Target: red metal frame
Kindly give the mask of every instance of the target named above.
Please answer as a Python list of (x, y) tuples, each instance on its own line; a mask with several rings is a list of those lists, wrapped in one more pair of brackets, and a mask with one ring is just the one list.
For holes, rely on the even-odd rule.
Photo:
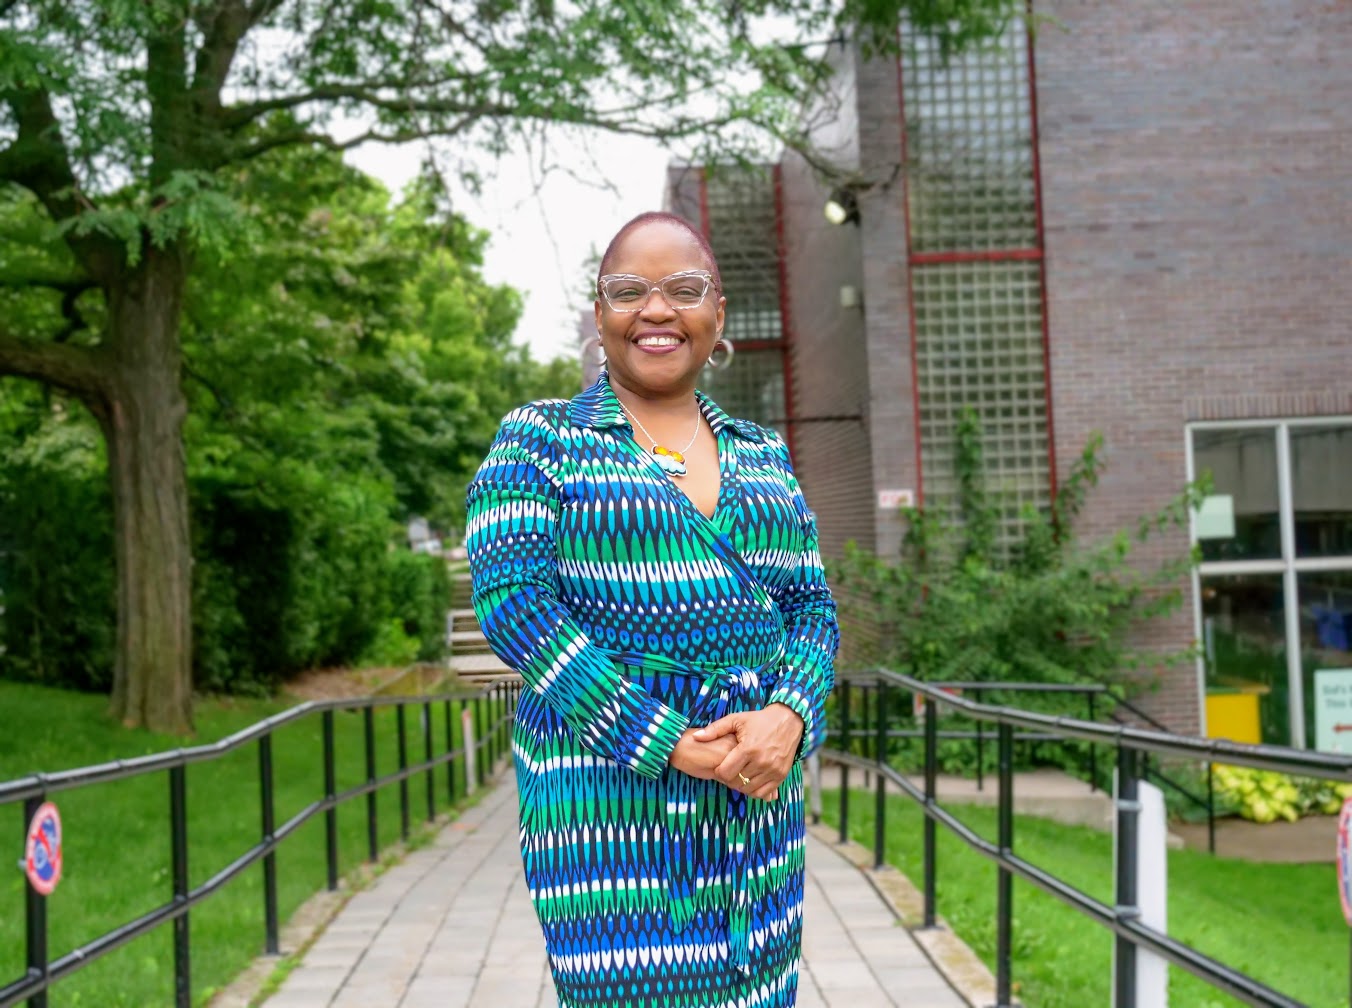
[(708, 166), (702, 166), (700, 171), (699, 196), (700, 225), (706, 239), (711, 239), (710, 217), (708, 203)]
[(1035, 47), (1035, 34), (1032, 29), (1033, 0), (1025, 0), (1028, 17), (1026, 22), (1031, 154), (1034, 188), (1036, 237), (1040, 259), (1044, 261), (1039, 273), (1044, 361), (1044, 381), (1050, 489), (1052, 500), (1056, 498), (1058, 482), (1051, 367), (1050, 335), (1045, 255), (1045, 242), (1043, 210)]
[[(912, 234), (909, 201), (910, 178), (904, 169), (902, 175), (902, 194), (907, 262), (908, 314), (910, 341), (909, 351), (912, 379), (912, 403), (915, 470), (915, 505), (920, 508), (924, 503), (924, 485), (918, 374), (917, 329), (914, 301), (913, 267), (915, 263), (915, 254), (912, 247)], [(907, 152), (904, 72), (902, 56), (905, 47), (899, 44), (899, 53), (896, 59), (900, 153), (901, 164), (904, 168), (908, 163)], [(898, 42), (903, 41), (898, 28)]]
[[(790, 309), (787, 294), (787, 270), (785, 249), (782, 170), (777, 162), (772, 169), (776, 238), (776, 254), (778, 278), (778, 297), (781, 316), (781, 371), (784, 388), (785, 420), (785, 436), (791, 458), (795, 450), (794, 395), (791, 348), (793, 334)], [(745, 349), (755, 349), (749, 341)]]
[[(776, 339), (741, 340), (734, 349), (742, 351), (778, 350), (780, 354), (784, 399), (785, 439), (791, 455), (794, 451), (793, 398), (792, 367), (789, 349), (791, 335), (790, 316), (786, 293), (786, 273), (783, 210), (782, 178), (780, 166), (776, 163), (772, 168), (773, 192), (776, 234), (776, 255), (779, 307), (781, 315), (781, 336)], [(708, 166), (701, 168), (699, 187), (700, 226), (706, 238), (712, 242), (708, 196)]]

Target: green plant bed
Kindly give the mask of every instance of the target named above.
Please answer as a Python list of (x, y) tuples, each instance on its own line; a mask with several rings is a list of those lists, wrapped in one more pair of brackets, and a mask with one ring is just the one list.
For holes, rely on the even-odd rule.
[[(1347, 1004), (1349, 932), (1340, 914), (1334, 866), (1322, 864), (1260, 864), (1181, 850), (1168, 851), (1170, 935), (1314, 1008)], [(1082, 1008), (1111, 1002), (1112, 936), (1058, 899), (1015, 877), (1012, 974), (1018, 1000), (1032, 1008)], [(996, 866), (939, 826), (937, 912), (993, 971), (995, 967)], [(1108, 833), (1027, 817), (1016, 817), (1014, 850), (1022, 857), (1105, 903), (1112, 902), (1112, 838)], [(923, 816), (914, 801), (899, 795), (888, 797), (885, 859), (918, 884), (923, 878)], [(1170, 967), (1170, 1008), (1213, 1008), (1242, 1004), (1181, 969)], [(870, 847), (873, 841), (873, 793), (851, 789), (851, 838)], [(967, 826), (989, 840), (996, 837), (996, 809), (957, 805), (949, 807)], [(824, 792), (825, 819), (838, 827), (839, 791)]]
[[(55, 794), (64, 827), (64, 879), (49, 900), (49, 952), (55, 958), (171, 898), (168, 773), (159, 772), (134, 779)], [(107, 719), (105, 697), (0, 681), (0, 708), (10, 729), (0, 734), (0, 780), (152, 753), (182, 746), (182, 739), (119, 728)], [(190, 884), (200, 885), (259, 840), (261, 829), (257, 743), (227, 756), (187, 767)], [(190, 914), (193, 1003), (199, 1006), (264, 951), (262, 868), (254, 865)], [(83, 1008), (132, 1008), (173, 1003), (172, 927), (166, 925), (98, 960), (55, 986), (52, 1003)], [(321, 719), (317, 714), (273, 733), (276, 822), (280, 824), (323, 795)], [(283, 842), (277, 853), (279, 915), (284, 923), (302, 902), (327, 885), (323, 817), (316, 817)], [(215, 741), (293, 705), (283, 701), (214, 699), (197, 703), (195, 745)], [(11, 871), (0, 884), (0, 982), (11, 981), (24, 973), (24, 879)], [(336, 785), (340, 791), (366, 779), (362, 714), (341, 712), (335, 716)], [(367, 853), (366, 798), (351, 799), (338, 809), (340, 872), (347, 876), (362, 864)], [(385, 776), (398, 766), (395, 710), (376, 709), (377, 772)], [(399, 787), (391, 784), (378, 795), (378, 840), (382, 849), (400, 839)], [(411, 830), (416, 831), (427, 818), (425, 776), (409, 780)], [(424, 739), (419, 712), (409, 711), (407, 729), (409, 763), (424, 758)], [(434, 752), (445, 751), (444, 711), (438, 704), (433, 711)], [(447, 811), (447, 776), (444, 766), (435, 773), (436, 810)], [(21, 807), (9, 805), (13, 841), (19, 842)], [(452, 704), (453, 744), (460, 745), (459, 706)], [(463, 794), (463, 765), (457, 762), (457, 792)]]

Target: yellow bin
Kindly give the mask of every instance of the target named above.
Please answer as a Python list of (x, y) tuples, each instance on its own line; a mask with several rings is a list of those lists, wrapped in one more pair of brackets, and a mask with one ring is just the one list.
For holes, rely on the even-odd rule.
[(1259, 691), (1244, 692), (1225, 692), (1209, 693), (1206, 697), (1206, 735), (1212, 738), (1222, 738), (1243, 743), (1261, 743), (1261, 727), (1259, 709)]

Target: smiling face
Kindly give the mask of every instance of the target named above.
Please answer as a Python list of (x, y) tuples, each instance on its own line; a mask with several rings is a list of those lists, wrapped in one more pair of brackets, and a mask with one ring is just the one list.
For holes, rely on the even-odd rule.
[(606, 266), (607, 273), (630, 275), (650, 280), (647, 298), (636, 311), (617, 311), (601, 297), (595, 303), (596, 322), (612, 383), (643, 398), (674, 398), (691, 393), (723, 327), (725, 300), (712, 285), (699, 306), (677, 309), (652, 287), (670, 275), (692, 270), (712, 271), (713, 265), (692, 235), (680, 226), (658, 220), (634, 228), (620, 240)]

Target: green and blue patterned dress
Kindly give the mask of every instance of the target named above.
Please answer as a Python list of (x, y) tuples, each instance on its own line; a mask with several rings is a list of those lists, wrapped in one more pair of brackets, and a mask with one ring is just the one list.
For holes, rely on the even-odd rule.
[(801, 759), (772, 803), (747, 798), (717, 782), (697, 780), (666, 765), (681, 732), (729, 713), (784, 702), (803, 718), (802, 756), (821, 744), (838, 637), (834, 607), (819, 559), (815, 524), (792, 473), (786, 445), (776, 432), (728, 416), (702, 394), (699, 407), (717, 437), (721, 483), (715, 515), (707, 519), (635, 441), (605, 374), (576, 399), (535, 402), (508, 415), (468, 492), (467, 538), (477, 615), (493, 648), (527, 682), (517, 713), (513, 743), (520, 794), (520, 840), (527, 884), (542, 926), (561, 1008), (787, 1008), (795, 1004), (802, 918), (804, 829)]

